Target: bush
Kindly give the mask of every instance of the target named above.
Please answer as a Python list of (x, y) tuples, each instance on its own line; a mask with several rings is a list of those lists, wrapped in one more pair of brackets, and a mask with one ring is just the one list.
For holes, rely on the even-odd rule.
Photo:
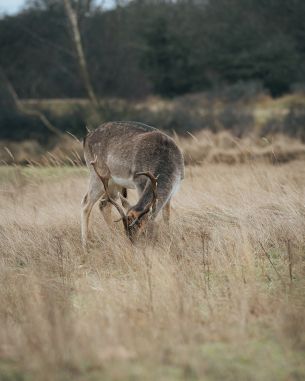
[(262, 135), (266, 135), (278, 133), (278, 132), (300, 139), (305, 143), (305, 106), (302, 104), (293, 104), (289, 109), (288, 113), (284, 118), (274, 117), (268, 120), (265, 124), (261, 132)]
[(230, 105), (225, 107), (225, 108), (219, 115), (219, 122), (222, 127), (222, 129), (226, 129), (231, 131), (235, 135), (240, 136), (244, 135), (252, 130), (254, 126), (254, 119), (253, 115), (246, 111), (237, 110), (234, 106)]
[(305, 106), (301, 104), (296, 104), (291, 107), (288, 114), (286, 116), (283, 121), (283, 132), (291, 136), (299, 138), (303, 141), (305, 141)]
[(216, 87), (210, 91), (209, 91), (208, 95), (209, 99), (214, 100), (220, 100), (224, 102), (234, 102), (232, 103), (240, 102), (244, 102), (244, 103), (252, 101), (263, 95), (267, 95), (268, 91), (264, 88), (262, 82), (258, 81), (239, 81), (234, 84), (218, 87)]

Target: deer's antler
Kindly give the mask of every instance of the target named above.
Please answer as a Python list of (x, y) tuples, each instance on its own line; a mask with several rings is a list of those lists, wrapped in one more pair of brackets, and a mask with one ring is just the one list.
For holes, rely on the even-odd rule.
[(128, 218), (123, 209), (119, 204), (110, 197), (108, 187), (109, 177), (105, 177), (103, 176), (98, 172), (96, 164), (97, 164), (97, 157), (96, 154), (93, 161), (90, 161), (90, 163), (93, 167), (97, 175), (100, 179), (102, 182), (104, 186), (105, 192), (107, 196), (107, 200), (117, 209), (120, 215), (124, 225), (126, 232), (128, 232)]
[(151, 172), (147, 171), (149, 172), (139, 172), (135, 174), (135, 178), (136, 177), (143, 175), (149, 178), (151, 182), (153, 194), (153, 196), (152, 200), (139, 215), (129, 226), (130, 227), (131, 227), (137, 223), (141, 217), (142, 217), (150, 211), (151, 208), (153, 212), (155, 209), (155, 208), (157, 200), (157, 181), (158, 175), (156, 178)]
[(142, 175), (147, 177), (150, 179), (152, 187), (153, 196), (152, 200), (132, 223), (128, 225), (128, 217), (124, 211), (119, 204), (110, 197), (108, 187), (109, 177), (102, 176), (98, 171), (96, 164), (97, 164), (97, 157), (95, 154), (94, 160), (90, 161), (90, 163), (93, 167), (97, 175), (103, 183), (106, 195), (107, 195), (107, 199), (118, 211), (121, 217), (118, 221), (122, 220), (124, 225), (125, 231), (130, 238), (129, 229), (137, 223), (141, 217), (148, 213), (151, 209), (154, 211), (156, 206), (157, 198), (157, 178), (150, 172), (139, 172), (135, 174), (135, 178)]

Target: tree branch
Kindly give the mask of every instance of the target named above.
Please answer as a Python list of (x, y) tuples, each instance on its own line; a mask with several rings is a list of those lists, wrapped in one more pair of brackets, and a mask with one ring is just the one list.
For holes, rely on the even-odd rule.
[(37, 110), (30, 110), (25, 107), (24, 106), (21, 102), (12, 84), (7, 77), (1, 67), (0, 70), (0, 77), (5, 85), (10, 96), (16, 109), (20, 112), (26, 115), (38, 118), (44, 125), (47, 129), (53, 133), (58, 136), (62, 136), (62, 135), (61, 131), (54, 126), (47, 118), (43, 113)]

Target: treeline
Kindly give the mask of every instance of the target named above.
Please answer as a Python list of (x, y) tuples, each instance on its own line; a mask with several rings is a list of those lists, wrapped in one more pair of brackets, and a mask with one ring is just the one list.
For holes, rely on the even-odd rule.
[[(203, 91), (242, 81), (258, 81), (273, 95), (279, 95), (290, 90), (293, 85), (305, 82), (305, 30), (304, 26), (305, 0), (190, 0), (174, 1), (135, 0), (123, 6), (117, 5), (112, 9), (105, 11), (96, 6), (93, 1), (72, 1), (77, 10), (80, 29), (91, 82), (98, 97), (140, 98), (152, 94), (170, 97), (187, 93)], [(64, 98), (87, 97), (80, 74), (76, 54), (62, 1), (50, 0), (29, 1), (27, 7), (16, 16), (6, 16), (0, 20), (0, 66), (20, 98)]]

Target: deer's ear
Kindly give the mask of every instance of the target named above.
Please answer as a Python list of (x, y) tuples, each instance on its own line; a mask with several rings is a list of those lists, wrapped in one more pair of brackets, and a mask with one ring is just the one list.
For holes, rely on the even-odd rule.
[(130, 209), (131, 207), (131, 206), (127, 199), (120, 193), (119, 192), (119, 196), (121, 200), (122, 206), (126, 209)]

